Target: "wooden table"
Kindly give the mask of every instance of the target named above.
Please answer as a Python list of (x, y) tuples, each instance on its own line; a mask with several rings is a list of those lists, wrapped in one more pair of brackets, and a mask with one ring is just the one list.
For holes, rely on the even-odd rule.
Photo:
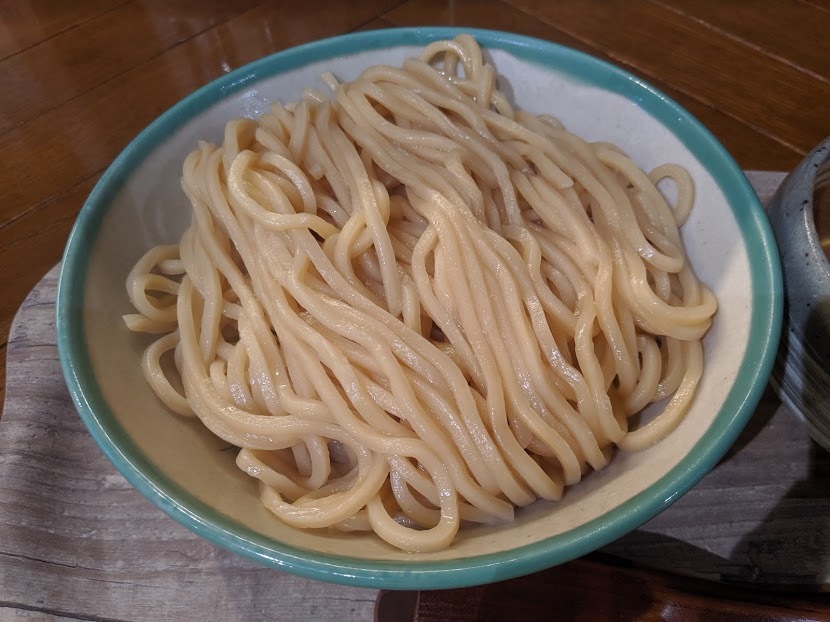
[[(320, 38), (356, 30), (398, 26), (451, 24), (508, 30), (562, 43), (610, 61), (648, 80), (690, 110), (720, 139), (745, 169), (790, 170), (811, 147), (830, 134), (830, 2), (824, 0), (785, 1), (641, 0), (599, 2), (528, 0), (386, 0), (282, 2), (262, 3), (252, 0), (133, 0), (0, 0), (0, 272), (4, 289), (0, 302), (0, 401), (4, 393), (6, 344), (12, 317), (28, 292), (59, 259), (68, 233), (89, 191), (118, 152), (152, 119), (188, 93), (225, 72), (271, 52)], [(0, 583), (0, 619), (42, 619), (5, 602)]]

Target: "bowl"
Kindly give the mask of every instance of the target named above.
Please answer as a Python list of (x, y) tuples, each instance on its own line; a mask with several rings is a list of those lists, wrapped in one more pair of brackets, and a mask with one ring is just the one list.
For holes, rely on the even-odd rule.
[(830, 231), (830, 137), (814, 148), (786, 178), (770, 201), (769, 208), (770, 221), (781, 254), (786, 302), (784, 328), (776, 362), (772, 375), (772, 383), (784, 403), (804, 421), (813, 439), (830, 452), (830, 330), (830, 264), (825, 247)]
[(665, 440), (642, 452), (619, 454), (605, 470), (590, 474), (556, 503), (539, 501), (521, 510), (511, 524), (464, 528), (450, 548), (436, 553), (412, 554), (393, 549), (374, 536), (297, 530), (280, 523), (258, 501), (255, 483), (234, 465), (234, 454), (197, 422), (172, 415), (163, 408), (142, 378), (138, 360), (147, 340), (126, 331), (119, 317), (131, 310), (123, 282), (136, 259), (154, 244), (175, 242), (190, 220), (189, 206), (179, 186), (181, 162), (199, 139), (221, 140), (224, 123), (235, 116), (258, 116), (272, 100), (293, 101), (327, 69), (342, 79), (355, 78), (362, 68), (378, 63), (397, 64), (431, 41), (456, 37), (460, 28), (413, 28), (359, 33), (318, 41), (264, 58), (226, 75), (184, 99), (147, 127), (116, 159), (89, 196), (68, 242), (60, 278), (57, 308), (58, 343), (66, 381), (81, 417), (99, 446), (130, 483), (168, 515), (211, 542), (262, 563), (303, 576), (345, 584), (390, 589), (432, 589), (474, 585), (510, 578), (562, 563), (599, 548), (651, 519), (696, 483), (726, 452), (752, 413), (767, 382), (779, 338), (782, 300), (779, 260), (766, 217), (741, 170), (712, 135), (685, 110), (642, 80), (585, 54), (544, 41), (501, 32), (469, 29), (504, 78), (500, 86), (520, 107), (557, 116), (568, 129), (588, 139), (617, 142), (643, 169), (671, 160), (687, 167), (695, 180), (698, 201), (682, 232), (693, 267), (719, 298), (719, 312), (704, 342), (706, 366), (695, 402), (684, 420)]

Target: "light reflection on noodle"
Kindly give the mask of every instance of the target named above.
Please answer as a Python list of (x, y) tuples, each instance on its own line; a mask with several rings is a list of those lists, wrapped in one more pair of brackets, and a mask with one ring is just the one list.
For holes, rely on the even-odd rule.
[[(373, 66), (348, 85), (324, 76), (334, 95), (308, 91), (298, 104), (276, 105), (262, 119), (230, 121), (221, 147), (202, 142), (185, 160), (182, 184), (193, 208), (193, 221), (178, 245), (153, 248), (136, 264), (126, 283), (137, 313), (124, 318), (130, 330), (164, 335), (148, 348), (141, 363), (149, 384), (171, 411), (196, 416), (215, 434), (241, 448), (236, 464), (261, 482), (261, 500), (278, 518), (295, 527), (372, 530), (395, 547), (422, 552), (448, 547), (463, 521), (483, 523), (511, 520), (514, 510), (539, 498), (556, 500), (588, 470), (605, 467), (614, 447), (637, 451), (665, 437), (683, 418), (703, 369), (701, 341), (717, 303), (688, 266), (678, 231), (693, 205), (693, 185), (685, 169), (667, 164), (645, 174), (613, 144), (583, 142), (554, 120), (514, 109), (495, 87), (496, 74), (470, 36), (435, 43), (400, 68)], [(628, 431), (628, 416), (667, 398), (662, 414), (638, 431)], [(160, 360), (172, 350), (184, 395), (167, 378)], [(655, 185), (667, 177), (677, 186), (678, 202), (670, 206)]]

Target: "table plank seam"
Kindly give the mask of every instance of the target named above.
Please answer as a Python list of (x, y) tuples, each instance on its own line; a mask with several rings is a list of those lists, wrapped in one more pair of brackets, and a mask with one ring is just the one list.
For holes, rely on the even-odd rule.
[[(105, 87), (120, 78), (140, 68), (157, 62), (158, 58), (169, 53), (174, 49), (225, 25), (231, 21), (237, 20), (263, 7), (263, 3), (258, 3), (243, 11), (228, 16), (225, 20), (218, 22), (187, 37), (132, 66), (112, 75), (106, 80), (88, 89), (82, 91), (58, 105), (43, 111), (36, 117), (6, 130), (0, 133), (0, 139), (35, 122), (44, 116), (71, 104), (80, 98)], [(80, 185), (106, 170), (111, 162), (105, 166), (81, 177), (72, 185), (64, 188), (47, 196), (25, 210), (0, 223), (0, 231), (12, 225), (31, 214), (35, 210), (41, 208), (68, 194)], [(382, 13), (378, 13), (369, 19), (357, 25), (356, 29), (380, 17)], [(403, 0), (393, 7), (383, 11), (391, 11), (407, 1)]]
[(661, 80), (668, 86), (695, 101), (717, 111), (769, 139), (802, 155), (806, 153), (804, 149), (785, 140), (746, 120), (731, 113), (727, 110), (717, 106), (712, 102), (673, 83), (666, 77), (662, 77), (652, 72), (637, 66), (626, 60), (610, 50), (602, 50), (590, 39), (570, 30), (564, 29), (549, 21), (542, 15), (538, 14), (532, 10), (514, 4), (509, 0), (496, 0), (511, 9), (529, 16), (557, 31), (567, 35), (579, 41), (592, 50), (598, 51), (612, 59), (616, 64), (627, 71), (634, 73), (638, 72), (654, 80)]
[(29, 556), (21, 554), (11, 553), (3, 551), (0, 551), (0, 556), (5, 557), (24, 559), (30, 561), (73, 569), (77, 569), (79, 567), (74, 564), (68, 564), (56, 561), (41, 559), (41, 558)]
[(78, 614), (56, 609), (45, 607), (41, 607), (8, 601), (0, 601), (0, 609), (7, 609), (40, 613), (52, 616), (57, 616), (73, 620), (78, 620), (86, 622), (131, 622), (128, 620), (123, 620), (86, 614)]
[(709, 22), (706, 19), (689, 14), (674, 6), (667, 4), (660, 0), (647, 0), (653, 4), (684, 18), (692, 21), (713, 32), (718, 34), (767, 57), (790, 67), (795, 70), (805, 74), (818, 81), (830, 84), (830, 81), (824, 76), (785, 57), (770, 51), (726, 29)]
[(0, 59), (0, 64), (41, 44), (51, 40), (84, 24), (118, 9), (134, 1), (135, 0), (127, 0), (93, 15), (89, 15), (87, 18), (57, 32), (53, 33), (45, 38), (24, 47)]
[(349, 32), (355, 32), (376, 20), (382, 19), (388, 23), (389, 20), (385, 20), (385, 16), (394, 11), (407, 2), (409, 0), (399, 0), (395, 5), (391, 7), (386, 9), (370, 18), (364, 21), (350, 29)]
[[(45, 207), (70, 193), (79, 186), (91, 179), (102, 174), (109, 166), (111, 163), (106, 166), (97, 170), (92, 173), (79, 178), (76, 183), (70, 186), (52, 194), (33, 205), (24, 211), (12, 217), (4, 222), (0, 223), (0, 232)], [(19, 243), (18, 239), (12, 243)]]

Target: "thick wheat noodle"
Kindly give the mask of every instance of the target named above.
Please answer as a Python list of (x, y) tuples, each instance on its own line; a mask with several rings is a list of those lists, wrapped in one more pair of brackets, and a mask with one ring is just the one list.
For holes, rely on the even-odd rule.
[[(541, 499), (556, 500), (588, 470), (604, 468), (616, 448), (639, 450), (658, 442), (678, 425), (691, 403), (703, 366), (702, 338), (711, 324), (717, 301), (688, 265), (678, 229), (693, 208), (693, 181), (685, 170), (669, 163), (644, 173), (613, 144), (584, 142), (556, 121), (513, 108), (496, 87), (496, 74), (473, 39), (463, 35), (452, 41), (435, 42), (400, 68), (375, 66), (347, 84), (325, 74), (331, 97), (309, 89), (298, 104), (276, 105), (262, 119), (230, 121), (221, 146), (201, 142), (184, 163), (182, 185), (193, 209), (192, 223), (177, 245), (157, 246), (139, 260), (127, 278), (127, 290), (136, 312), (124, 318), (130, 330), (163, 335), (148, 346), (140, 364), (153, 391), (175, 414), (198, 417), (214, 434), (239, 447), (237, 466), (260, 481), (262, 503), (292, 527), (371, 531), (396, 548), (425, 553), (450, 546), (461, 524), (511, 521), (515, 509)], [(627, 418), (664, 399), (651, 422), (630, 431)], [(678, 198), (671, 206), (656, 185), (669, 180)]]

